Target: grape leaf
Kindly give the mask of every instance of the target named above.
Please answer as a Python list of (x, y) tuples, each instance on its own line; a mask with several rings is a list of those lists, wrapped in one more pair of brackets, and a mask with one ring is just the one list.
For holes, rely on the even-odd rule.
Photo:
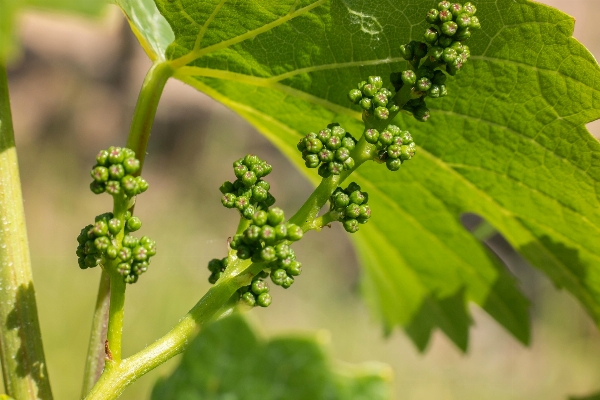
[(302, 400), (348, 399), (357, 400), (382, 400), (390, 398), (389, 367), (378, 364), (359, 366), (338, 365), (334, 369), (315, 338), (296, 336), (284, 336), (267, 340), (257, 337), (246, 321), (238, 313), (211, 324), (194, 339), (184, 354), (179, 366), (170, 377), (158, 381), (153, 390), (152, 399), (161, 400), (206, 399), (224, 399), (267, 400), (271, 399)]
[[(433, 117), (424, 125), (405, 115), (398, 116), (395, 123), (411, 131), (419, 147), (417, 156), (394, 174), (373, 163), (361, 167), (355, 178), (369, 194), (374, 217), (354, 236), (364, 269), (363, 286), (365, 298), (389, 329), (404, 326), (420, 348), (424, 348), (433, 327), (440, 327), (460, 348), (467, 347), (469, 319), (465, 305), (473, 300), (523, 343), (529, 340), (528, 303), (504, 265), (461, 225), (460, 216), (468, 211), (479, 214), (494, 226), (533, 264), (576, 297), (596, 322), (600, 321), (600, 271), (596, 266), (600, 258), (600, 210), (598, 198), (600, 144), (586, 131), (585, 124), (599, 117), (600, 70), (592, 55), (572, 37), (574, 19), (548, 6), (524, 0), (479, 0), (476, 5), (483, 28), (468, 42), (473, 56), (458, 76), (448, 82), (449, 97), (427, 101)], [(173, 29), (175, 40), (166, 50), (166, 59), (176, 70), (175, 77), (222, 102), (252, 123), (300, 167), (302, 163), (295, 146), (300, 137), (335, 121), (357, 135), (362, 129), (360, 112), (346, 101), (346, 92), (369, 75), (382, 75), (386, 81), (390, 73), (406, 68), (397, 48), (411, 39), (420, 40), (425, 29), (424, 14), (437, 2), (428, 0), (399, 0), (383, 2), (377, 0), (199, 1), (156, 0), (157, 7)]]
[(0, 61), (10, 59), (17, 51), (16, 39), (14, 31), (16, 17), (21, 10), (29, 8), (40, 9), (46, 11), (58, 11), (74, 13), (90, 16), (99, 16), (106, 5), (108, 0), (87, 0), (83, 1), (79, 0), (0, 0)]
[(570, 400), (600, 400), (600, 393), (597, 393), (592, 395), (581, 397), (570, 397)]

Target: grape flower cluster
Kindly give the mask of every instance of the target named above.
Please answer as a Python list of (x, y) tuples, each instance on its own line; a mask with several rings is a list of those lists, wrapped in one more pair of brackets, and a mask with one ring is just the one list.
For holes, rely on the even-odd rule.
[(318, 172), (320, 176), (325, 178), (331, 175), (338, 175), (344, 171), (351, 170), (355, 165), (355, 160), (350, 156), (351, 152), (355, 147), (357, 142), (355, 138), (338, 124), (334, 123), (327, 126), (327, 128), (322, 130), (317, 133), (311, 132), (301, 139), (297, 145), (298, 150), (302, 152), (302, 156), (305, 162), (306, 167), (311, 168), (315, 168), (319, 167)]
[(134, 176), (140, 169), (140, 162), (135, 156), (135, 152), (129, 148), (111, 147), (107, 150), (101, 150), (96, 157), (97, 164), (91, 169), (91, 174), (93, 181), (90, 186), (91, 191), (96, 194), (100, 194), (106, 192), (114, 196), (122, 194), (126, 197), (130, 198), (144, 192), (148, 189), (148, 184), (145, 179), (140, 176)]
[(409, 131), (402, 131), (397, 125), (390, 125), (380, 132), (376, 129), (372, 128), (365, 131), (365, 139), (367, 142), (375, 145), (379, 151), (378, 156), (378, 161), (386, 163), (387, 168), (391, 171), (397, 171), (403, 162), (412, 159), (416, 151), (416, 146)]
[[(297, 261), (290, 244), (301, 239), (304, 233), (301, 227), (291, 223), (286, 223), (284, 211), (277, 207), (271, 207), (276, 200), (269, 192), (270, 186), (262, 178), (271, 172), (272, 167), (255, 155), (247, 155), (234, 163), (234, 172), (237, 178), (234, 182), (226, 182), (219, 188), (223, 195), (221, 201), (225, 207), (239, 209), (242, 218), (250, 221), (249, 225), (240, 233), (231, 238), (229, 245), (239, 260), (250, 260), (255, 263), (265, 263), (264, 269), (254, 277), (251, 284), (238, 290), (240, 300), (249, 305), (267, 307), (272, 301), (268, 285), (264, 280), (270, 275), (273, 283), (287, 289), (294, 283), (294, 277), (301, 273), (301, 263)], [(207, 264), (210, 272), (209, 282), (214, 285), (223, 275), (231, 260), (228, 256), (221, 259), (213, 259)]]
[(462, 69), (470, 56), (470, 49), (465, 43), (471, 36), (473, 30), (480, 29), (481, 25), (476, 15), (476, 7), (470, 2), (463, 4), (440, 1), (436, 8), (430, 10), (426, 16), (426, 21), (432, 25), (424, 33), (424, 42), (416, 41), (400, 46), (400, 52), (403, 58), (411, 64), (412, 68), (391, 75), (391, 80), (397, 92), (405, 85), (410, 87), (415, 98), (410, 99), (402, 108), (413, 114), (418, 121), (426, 121), (430, 115), (423, 97), (437, 98), (446, 96), (448, 92), (445, 84), (447, 77), (446, 73), (453, 76)]
[[(140, 218), (132, 216), (128, 210), (123, 221), (115, 217), (112, 213), (101, 214), (95, 218), (95, 223), (84, 227), (77, 238), (79, 244), (77, 248), (78, 263), (81, 269), (93, 268), (100, 264), (105, 265), (108, 261), (116, 265), (116, 269), (123, 277), (125, 283), (135, 283), (141, 274), (147, 271), (151, 259), (156, 253), (156, 243), (146, 235), (140, 238), (134, 237), (129, 233), (139, 230), (142, 224)], [(118, 235), (123, 229), (125, 234), (119, 241)]]
[(368, 116), (374, 115), (378, 120), (387, 120), (391, 113), (395, 113), (400, 109), (393, 99), (393, 93), (388, 89), (383, 87), (383, 82), (381, 77), (377, 76), (369, 76), (367, 81), (363, 81), (358, 84), (358, 89), (352, 89), (348, 94), (348, 99), (354, 104), (358, 104)]
[(249, 221), (257, 210), (266, 210), (275, 203), (275, 198), (269, 193), (270, 187), (269, 183), (262, 179), (272, 172), (272, 166), (255, 155), (250, 154), (236, 161), (233, 164), (234, 173), (237, 179), (233, 182), (226, 181), (221, 185), (220, 190), (223, 195), (221, 199), (222, 204), (228, 208), (237, 208), (242, 216)]
[(365, 224), (371, 216), (371, 210), (368, 204), (368, 194), (361, 191), (361, 187), (356, 183), (352, 181), (345, 190), (337, 186), (330, 199), (330, 203), (331, 213), (334, 213), (334, 218), (342, 223), (345, 230), (350, 233), (354, 233), (358, 231), (360, 224)]

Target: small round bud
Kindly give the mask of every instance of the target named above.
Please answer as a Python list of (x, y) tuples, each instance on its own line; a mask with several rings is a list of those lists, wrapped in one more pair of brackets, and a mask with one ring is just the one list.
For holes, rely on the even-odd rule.
[(130, 274), (125, 276), (124, 277), (124, 282), (129, 284), (133, 284), (137, 282), (139, 278), (139, 276), (135, 274)]
[(320, 160), (319, 155), (315, 154), (309, 154), (304, 157), (305, 162), (305, 166), (308, 168), (314, 168), (318, 167), (321, 161)]
[(365, 200), (365, 198), (363, 194), (360, 190), (355, 190), (349, 195), (349, 199), (351, 203), (359, 205), (363, 203)]
[(343, 209), (350, 203), (350, 199), (348, 195), (345, 193), (341, 192), (336, 195), (332, 197), (332, 204), (334, 208), (334, 209), (339, 210)]
[(251, 285), (251, 290), (254, 294), (258, 295), (269, 292), (269, 288), (265, 281), (259, 280), (254, 280)]
[(124, 168), (122, 164), (112, 164), (108, 169), (109, 175), (111, 179), (116, 180), (120, 180), (124, 175), (125, 177), (125, 172)]
[(302, 271), (302, 265), (300, 262), (293, 260), (290, 264), (286, 269), (289, 275), (296, 276), (300, 275)]
[(132, 256), (132, 252), (130, 248), (128, 247), (122, 247), (118, 252), (118, 258), (123, 261), (128, 261), (130, 260)]
[(119, 147), (110, 147), (108, 153), (108, 162), (112, 164), (118, 164), (122, 162), (124, 158), (124, 155), (121, 148)]
[(241, 178), (244, 185), (244, 186), (249, 187), (253, 185), (257, 181), (257, 177), (255, 173), (251, 171), (247, 171)]
[(438, 61), (442, 58), (443, 54), (443, 48), (439, 46), (433, 46), (429, 49), (428, 53), (431, 58), (436, 61)]
[(371, 97), (372, 97), (377, 93), (378, 89), (376, 86), (368, 83), (367, 84), (363, 86), (361, 90), (363, 95), (370, 98)]
[(252, 218), (253, 223), (256, 225), (261, 227), (267, 223), (267, 211), (256, 211)]
[(409, 44), (401, 45), (400, 48), (400, 53), (402, 57), (406, 60), (411, 60), (414, 56), (414, 50), (410, 42)]
[(112, 260), (115, 259), (118, 255), (118, 248), (114, 246), (110, 245), (107, 248), (105, 253), (107, 257), (108, 258)]
[(386, 106), (388, 102), (388, 98), (385, 94), (379, 93), (375, 95), (372, 100), (374, 105), (378, 107), (381, 106), (381, 107), (385, 107)]
[(350, 152), (347, 148), (343, 147), (340, 147), (337, 151), (336, 149), (335, 158), (335, 159), (341, 162), (343, 162), (350, 156)]
[(140, 162), (138, 159), (134, 158), (126, 158), (123, 162), (122, 166), (123, 164), (124, 171), (128, 174), (134, 174), (138, 172), (140, 168)]
[(110, 244), (110, 240), (105, 236), (103, 236), (95, 239), (94, 242), (95, 247), (100, 251), (103, 251), (107, 249)]
[(122, 241), (123, 246), (131, 248), (133, 248), (138, 245), (139, 241), (139, 239), (131, 235), (125, 235)]
[(235, 167), (234, 168), (234, 173), (236, 177), (241, 179), (248, 170), (249, 169), (245, 166), (246, 165), (240, 164)]
[(451, 4), (449, 1), (443, 1), (439, 2), (437, 7), (439, 11), (447, 10), (450, 8)]
[(275, 231), (276, 237), (277, 240), (281, 240), (287, 238), (287, 226), (284, 224), (280, 224), (275, 227)]
[(479, 21), (478, 17), (474, 16), (472, 16), (471, 19), (470, 28), (476, 30), (481, 29), (480, 21)]
[(272, 271), (271, 272), (271, 281), (275, 284), (279, 286), (283, 285), (283, 281), (287, 278), (287, 273), (284, 269), (280, 268)]
[[(236, 208), (240, 211), (242, 211), (246, 209), (250, 204), (249, 199), (245, 196), (240, 196), (236, 198), (234, 204)], [(224, 198), (226, 196), (225, 194)]]
[(272, 302), (272, 298), (270, 294), (266, 293), (263, 293), (259, 295), (256, 300), (256, 304), (262, 307), (268, 307)]
[(342, 147), (344, 147), (350, 151), (351, 151), (355, 148), (356, 144), (356, 141), (351, 135), (347, 134), (346, 135), (342, 140)]
[(413, 114), (415, 118), (416, 119), (421, 122), (426, 122), (430, 117), (430, 113), (429, 109), (423, 106), (421, 106), (416, 109)]
[(121, 186), (126, 196), (131, 197), (135, 196), (137, 193), (138, 187), (136, 181), (134, 177), (130, 175), (125, 175), (121, 180)]
[(336, 150), (341, 147), (341, 145), (342, 143), (340, 138), (336, 136), (333, 136), (329, 138), (326, 143), (326, 147), (330, 150)]
[(405, 145), (401, 146), (401, 153), (400, 158), (403, 160), (409, 160), (413, 157), (416, 150), (416, 146), (413, 144), (409, 144), (411, 145)]
[(357, 218), (360, 214), (360, 208), (358, 204), (357, 204), (352, 203), (348, 205), (344, 211), (344, 214), (346, 218)]
[(139, 194), (145, 192), (149, 187), (149, 185), (145, 179), (140, 176), (136, 176), (135, 179), (137, 187), (137, 194)]
[(101, 182), (93, 181), (90, 185), (90, 190), (95, 194), (100, 194), (106, 191), (106, 184), (105, 184)]
[(380, 120), (384, 120), (388, 119), (389, 115), (389, 111), (387, 108), (383, 107), (377, 107), (374, 112), (376, 118)]
[(148, 259), (147, 249), (144, 246), (138, 245), (137, 246), (133, 248), (132, 253), (134, 260), (139, 261), (144, 261)]
[(396, 159), (388, 158), (386, 161), (386, 167), (391, 171), (397, 171), (400, 167), (402, 163), (402, 161), (400, 158)]
[(240, 245), (237, 249), (237, 257), (243, 260), (249, 259), (252, 257), (252, 253), (249, 247), (244, 245)]
[(136, 152), (131, 149), (127, 148), (123, 148), (121, 149), (124, 156), (124, 159), (131, 158), (135, 158), (136, 156)]
[(426, 43), (422, 42), (416, 42), (416, 44), (414, 48), (414, 56), (416, 59), (420, 59), (426, 56), (428, 51), (428, 47)]
[(417, 78), (415, 73), (411, 70), (406, 70), (402, 72), (401, 78), (404, 83), (411, 86), (415, 84)]
[(434, 44), (437, 40), (439, 36), (439, 33), (437, 29), (433, 27), (431, 27), (426, 30), (424, 35), (424, 39), (427, 43)]
[(241, 297), (241, 301), (247, 305), (251, 307), (255, 306), (256, 302), (256, 298), (252, 292), (245, 292)]
[(379, 137), (379, 142), (385, 146), (389, 145), (393, 143), (394, 137), (393, 133), (391, 132), (387, 129), (383, 130), (385, 131), (382, 131)]
[(290, 246), (285, 243), (280, 243), (275, 246), (275, 250), (277, 258), (279, 259), (283, 259), (287, 258), (290, 254)]
[(428, 96), (432, 98), (436, 98), (440, 97), (440, 87), (437, 85), (432, 85), (428, 92), (427, 93)]
[(326, 178), (330, 176), (331, 174), (331, 172), (329, 170), (329, 165), (328, 163), (326, 164), (321, 164), (321, 165), (318, 170), (318, 175), (322, 177), (322, 178)]
[(227, 193), (221, 197), (221, 202), (225, 207), (229, 208), (233, 208), (236, 206), (236, 202), (237, 198), (233, 193)]
[(475, 6), (470, 2), (468, 2), (463, 5), (463, 12), (469, 15), (469, 16), (473, 16), (475, 14), (477, 10)]
[(304, 233), (300, 227), (294, 224), (288, 224), (287, 227), (287, 238), (291, 241), (296, 241), (300, 240), (303, 236), (303, 232)]
[(445, 49), (444, 50), (442, 58), (445, 63), (451, 63), (455, 61), (458, 55), (456, 51), (453, 48), (449, 47)]
[(452, 37), (444, 35), (442, 35), (438, 40), (438, 45), (443, 48), (449, 47), (454, 41)]
[(213, 259), (209, 261), (208, 266), (209, 271), (213, 272), (213, 273), (217, 272), (221, 272), (222, 267), (221, 260), (219, 259)]
[(131, 218), (127, 220), (126, 226), (128, 231), (133, 232), (134, 232), (140, 229), (142, 225), (140, 218), (136, 217), (131, 217)]
[(375, 129), (372, 128), (365, 131), (364, 136), (365, 134), (365, 139), (368, 143), (373, 144), (374, 144), (378, 141), (379, 137), (379, 132)]
[(250, 225), (243, 233), (244, 237), (244, 241), (249, 244), (251, 244), (255, 243), (259, 240), (261, 232), (261, 228), (255, 225)]
[(359, 102), (362, 98), (362, 93), (360, 90), (356, 89), (353, 89), (349, 91), (348, 95), (348, 99), (354, 104), (358, 104)]
[(355, 162), (353, 158), (352, 157), (348, 157), (343, 163), (343, 168), (345, 171), (352, 170), (355, 166)]
[(332, 135), (332, 131), (329, 129), (325, 129), (320, 131), (317, 133), (317, 138), (323, 143), (325, 143)]
[(108, 169), (105, 167), (101, 166), (97, 166), (91, 170), (91, 175), (95, 182), (105, 182), (108, 180), (109, 174)]
[(123, 224), (120, 219), (114, 218), (113, 218), (108, 221), (108, 230), (111, 234), (115, 235), (119, 233), (121, 230), (123, 226)]
[(98, 165), (102, 166), (106, 166), (108, 161), (109, 152), (106, 150), (102, 150), (97, 154), (96, 159)]
[(250, 204), (242, 211), (241, 212), (243, 217), (248, 220), (251, 220), (256, 210), (254, 206)]
[(130, 274), (131, 270), (131, 267), (129, 263), (122, 262), (124, 263), (119, 263), (117, 266), (117, 271), (122, 275), (126, 275)]
[(455, 18), (459, 16), (462, 13), (463, 9), (462, 5), (458, 3), (452, 3), (449, 9), (450, 12), (451, 10), (452, 14)]
[(431, 24), (436, 24), (439, 20), (439, 10), (436, 9), (432, 9), (427, 13), (426, 17), (426, 21)]
[(284, 211), (281, 208), (275, 207), (268, 211), (268, 221), (271, 226), (275, 226), (282, 223), (285, 219)]
[(235, 189), (233, 184), (231, 182), (227, 181), (221, 185), (219, 189), (222, 194), (232, 193)]
[(449, 21), (442, 24), (441, 30), (444, 34), (448, 36), (452, 36), (456, 34), (458, 27), (457, 23), (453, 21)]
[(243, 160), (243, 164), (250, 168), (254, 165), (260, 163), (261, 163), (261, 161), (259, 157), (255, 155), (251, 154), (247, 154), (244, 158)]
[(358, 231), (359, 227), (359, 224), (357, 220), (355, 219), (350, 219), (345, 221), (344, 220), (343, 226), (346, 231), (350, 233), (354, 233)]
[(329, 174), (338, 175), (344, 170), (343, 164), (342, 164), (338, 162), (334, 161), (332, 162), (330, 162), (327, 166)]
[(269, 225), (265, 225), (261, 227), (260, 237), (265, 243), (270, 244), (274, 243), (276, 240), (276, 235), (275, 231), (273, 227)]
[(370, 110), (372, 106), (372, 100), (369, 98), (364, 97), (359, 103), (360, 107), (364, 109), (365, 110)]
[(383, 85), (383, 82), (381, 77), (379, 76), (369, 76), (367, 80), (368, 82), (368, 84), (370, 84), (374, 86), (378, 89), (381, 89)]
[(102, 220), (101, 220), (97, 222), (96, 222), (90, 231), (93, 235), (95, 237), (99, 237), (106, 236), (108, 232), (108, 227), (107, 223)]
[(271, 246), (267, 246), (261, 250), (260, 255), (260, 260), (264, 262), (270, 262), (275, 261), (277, 257), (276, 254), (275, 249)]
[(424, 77), (418, 80), (416, 86), (418, 90), (422, 91), (426, 91), (430, 89), (431, 87), (431, 82), (428, 78)]
[(471, 19), (469, 15), (469, 14), (463, 12), (457, 17), (456, 22), (458, 26), (459, 29), (462, 29), (469, 28), (471, 23)]
[(294, 278), (290, 276), (286, 276), (286, 277), (283, 281), (282, 285), (281, 286), (285, 289), (289, 288), (294, 282)]
[(444, 23), (452, 21), (453, 19), (452, 13), (448, 10), (440, 10), (439, 17), (440, 22)]
[(318, 154), (318, 160), (321, 162), (327, 163), (334, 160), (334, 152), (331, 151), (327, 149), (322, 149)]

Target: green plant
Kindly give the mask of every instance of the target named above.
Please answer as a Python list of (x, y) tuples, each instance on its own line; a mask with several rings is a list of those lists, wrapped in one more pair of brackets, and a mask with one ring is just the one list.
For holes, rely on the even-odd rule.
[[(138, 2), (117, 0), (153, 63), (143, 85), (126, 145), (100, 152), (92, 171), (91, 192), (112, 194), (114, 208), (81, 231), (77, 252), (80, 268), (103, 267), (83, 389), (89, 399), (114, 398), (141, 375), (184, 350), (197, 329), (231, 311), (241, 301), (248, 306), (268, 306), (273, 301), (265, 279), (288, 289), (302, 270), (290, 245), (306, 233), (339, 221), (347, 232), (357, 233), (356, 243), (365, 268), (364, 293), (388, 330), (402, 326), (420, 349), (425, 348), (432, 330), (439, 327), (460, 349), (466, 349), (470, 322), (466, 304), (474, 301), (522, 342), (529, 343), (527, 303), (508, 271), (461, 226), (458, 216), (465, 211), (479, 212), (534, 264), (575, 295), (596, 321), (600, 316), (597, 263), (598, 201), (593, 194), (598, 177), (594, 161), (600, 147), (581, 125), (599, 116), (593, 101), (599, 69), (593, 57), (571, 38), (572, 20), (559, 12), (527, 1), (500, 0), (479, 5), (442, 2), (423, 1), (411, 4), (410, 14), (425, 16), (422, 26), (411, 33), (375, 1), (357, 6), (338, 1), (293, 1), (267, 5), (249, 0), (241, 5), (221, 1), (212, 8), (203, 2), (182, 3), (163, 0)], [(126, 283), (135, 283), (157, 250), (151, 238), (128, 235), (141, 227), (141, 221), (131, 214), (137, 198), (149, 185), (140, 177), (153, 120), (164, 85), (171, 76), (199, 89), (243, 115), (297, 163), (318, 171), (309, 177), (319, 184), (305, 203), (288, 221), (270, 193), (266, 178), (272, 166), (252, 154), (233, 163), (236, 180), (221, 185), (223, 206), (240, 211), (240, 221), (226, 257), (209, 262), (211, 289), (169, 333), (131, 357), (122, 360), (121, 344)], [(2, 252), (2, 286), (11, 288), (0, 308), (3, 318), (17, 309), (19, 335), (3, 327), (7, 346), (2, 358), (8, 394), (16, 398), (51, 398), (38, 326), (25, 237), (4, 66), (1, 72), (2, 188), (3, 217), (18, 225), (17, 234), (4, 228), (1, 239), (11, 251)], [(107, 342), (101, 333), (110, 294)], [(282, 45), (299, 32), (304, 34), (295, 47)], [(32, 358), (13, 357), (23, 345)], [(3, 17), (17, 5), (2, 2)], [(383, 38), (390, 42), (386, 49), (373, 43)], [(105, 361), (104, 372), (96, 384), (97, 372)], [(357, 181), (341, 187), (350, 174)], [(581, 98), (565, 97), (574, 92), (585, 94)], [(568, 69), (562, 63), (576, 55)], [(298, 55), (297, 65), (287, 64)], [(530, 49), (540, 51), (535, 60)], [(380, 384), (376, 373), (370, 381)], [(483, 26), (486, 34), (474, 32)], [(336, 72), (344, 76), (336, 83)]]

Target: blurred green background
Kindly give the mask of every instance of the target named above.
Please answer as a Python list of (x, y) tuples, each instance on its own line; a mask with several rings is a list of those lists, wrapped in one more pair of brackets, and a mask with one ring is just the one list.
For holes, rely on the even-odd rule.
[[(10, 68), (11, 96), (42, 331), (55, 399), (75, 399), (79, 396), (85, 353), (100, 270), (79, 270), (74, 252), (78, 230), (112, 207), (108, 196), (95, 196), (88, 190), (89, 170), (98, 149), (124, 144), (137, 94), (149, 63), (117, 9), (112, 6), (101, 20), (31, 12), (21, 16), (18, 30), (23, 51)], [(289, 331), (321, 331), (321, 336), (330, 337), (330, 353), (345, 362), (382, 361), (393, 367), (395, 398), (408, 400), (531, 399), (553, 400), (600, 390), (600, 334), (575, 301), (530, 267), (497, 235), (488, 242), (519, 278), (523, 290), (532, 301), (533, 339), (530, 348), (523, 347), (477, 307), (472, 307), (475, 320), (468, 354), (463, 354), (438, 332), (424, 355), (398, 330), (386, 339), (359, 297), (360, 271), (348, 236), (338, 225), (319, 234), (311, 233), (295, 247), (306, 269), (291, 290), (274, 289), (272, 307), (251, 311), (250, 317), (258, 321), (266, 336)], [(209, 98), (176, 81), (170, 81), (161, 102), (148, 151), (145, 175), (152, 188), (136, 204), (136, 213), (144, 220), (143, 234), (156, 238), (159, 251), (149, 272), (127, 290), (124, 355), (132, 354), (168, 331), (208, 288), (206, 263), (212, 258), (225, 256), (227, 238), (235, 230), (237, 214), (220, 206), (218, 185), (232, 177), (231, 162), (247, 152), (255, 153), (275, 165), (270, 180), (279, 205), (292, 214), (311, 191), (309, 183), (278, 151), (241, 118)], [(577, 17), (575, 36), (595, 54), (600, 54), (598, 15), (600, 4), (597, 0), (549, 0), (545, 2)], [(146, 375), (124, 393), (123, 399), (147, 399), (156, 378), (169, 373), (178, 363), (177, 358)], [(590, 124), (591, 133), (600, 136), (600, 124)]]

